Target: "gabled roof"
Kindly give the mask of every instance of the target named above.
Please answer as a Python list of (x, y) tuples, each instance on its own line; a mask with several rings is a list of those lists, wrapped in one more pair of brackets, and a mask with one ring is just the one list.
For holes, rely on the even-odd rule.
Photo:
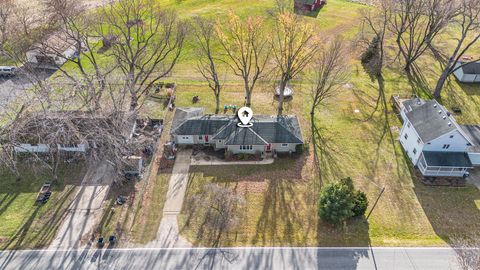
[(226, 125), (230, 122), (230, 119), (226, 117), (220, 117), (208, 115), (204, 115), (206, 116), (197, 117), (189, 119), (184, 122), (176, 129), (172, 133), (179, 135), (213, 135), (217, 133), (219, 129)]
[(171, 129), (172, 131), (176, 129), (183, 123), (190, 118), (202, 116), (204, 113), (204, 108), (198, 107), (185, 108), (177, 107), (175, 111), (172, 123)]
[(453, 118), (447, 110), (435, 100), (429, 100), (423, 104), (414, 108), (409, 112), (405, 113), (408, 120), (414, 127), (421, 140), (425, 143), (437, 138), (454, 130), (457, 130), (458, 126)]
[(250, 128), (247, 128), (237, 127), (230, 135), (226, 142), (224, 143), (227, 145), (266, 145), (269, 143), (266, 141)]
[(471, 168), (472, 164), (467, 153), (463, 152), (449, 152), (441, 151), (443, 152), (429, 151), (423, 151), (424, 158), (428, 166), (456, 167)]
[(253, 127), (238, 127), (237, 125), (239, 122), (237, 116), (223, 116), (205, 115), (205, 116), (188, 119), (182, 123), (179, 127), (171, 132), (175, 135), (213, 135), (212, 139), (221, 140), (225, 140), (225, 144), (230, 145), (263, 145), (273, 143), (294, 143), (299, 144), (303, 143), (300, 126), (297, 117), (293, 116), (264, 116), (260, 115), (256, 116), (252, 119)]
[[(476, 75), (480, 74), (480, 60), (479, 62), (475, 62), (466, 64), (461, 67), (461, 70), (462, 68), (464, 74), (471, 74)], [(465, 63), (459, 63), (457, 66), (464, 64)]]

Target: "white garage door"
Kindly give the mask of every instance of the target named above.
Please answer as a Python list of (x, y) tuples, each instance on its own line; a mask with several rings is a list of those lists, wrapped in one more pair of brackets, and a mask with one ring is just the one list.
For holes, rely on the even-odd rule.
[(193, 144), (193, 136), (191, 136), (179, 135), (178, 137), (177, 135), (178, 144)]
[(474, 166), (480, 166), (480, 153), (469, 153), (469, 157), (471, 161)]

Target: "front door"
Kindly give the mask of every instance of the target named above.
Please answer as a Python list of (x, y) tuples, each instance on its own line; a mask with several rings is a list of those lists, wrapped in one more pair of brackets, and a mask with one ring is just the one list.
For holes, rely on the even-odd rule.
[(271, 150), (271, 144), (268, 144), (266, 148), (266, 152), (270, 152)]
[(205, 135), (205, 143), (208, 143), (209, 141), (209, 139), (208, 135)]

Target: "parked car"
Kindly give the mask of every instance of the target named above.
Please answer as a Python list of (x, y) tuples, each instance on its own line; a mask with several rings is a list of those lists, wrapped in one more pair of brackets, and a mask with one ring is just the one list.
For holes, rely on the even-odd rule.
[(7, 66), (0, 66), (0, 76), (3, 77), (8, 77), (15, 76), (16, 70), (16, 68), (15, 67)]

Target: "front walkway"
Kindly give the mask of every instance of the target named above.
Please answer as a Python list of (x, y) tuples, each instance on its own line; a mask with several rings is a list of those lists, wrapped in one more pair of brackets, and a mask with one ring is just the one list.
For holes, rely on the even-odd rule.
[(160, 247), (164, 248), (179, 247), (188, 247), (192, 245), (180, 236), (178, 228), (178, 224), (177, 217), (182, 209), (183, 204), (188, 181), (188, 176), (190, 165), (190, 161), (192, 153), (192, 149), (180, 149), (177, 154), (170, 180), (165, 203), (163, 211), (163, 215), (157, 235), (156, 240), (149, 244), (150, 247)]

